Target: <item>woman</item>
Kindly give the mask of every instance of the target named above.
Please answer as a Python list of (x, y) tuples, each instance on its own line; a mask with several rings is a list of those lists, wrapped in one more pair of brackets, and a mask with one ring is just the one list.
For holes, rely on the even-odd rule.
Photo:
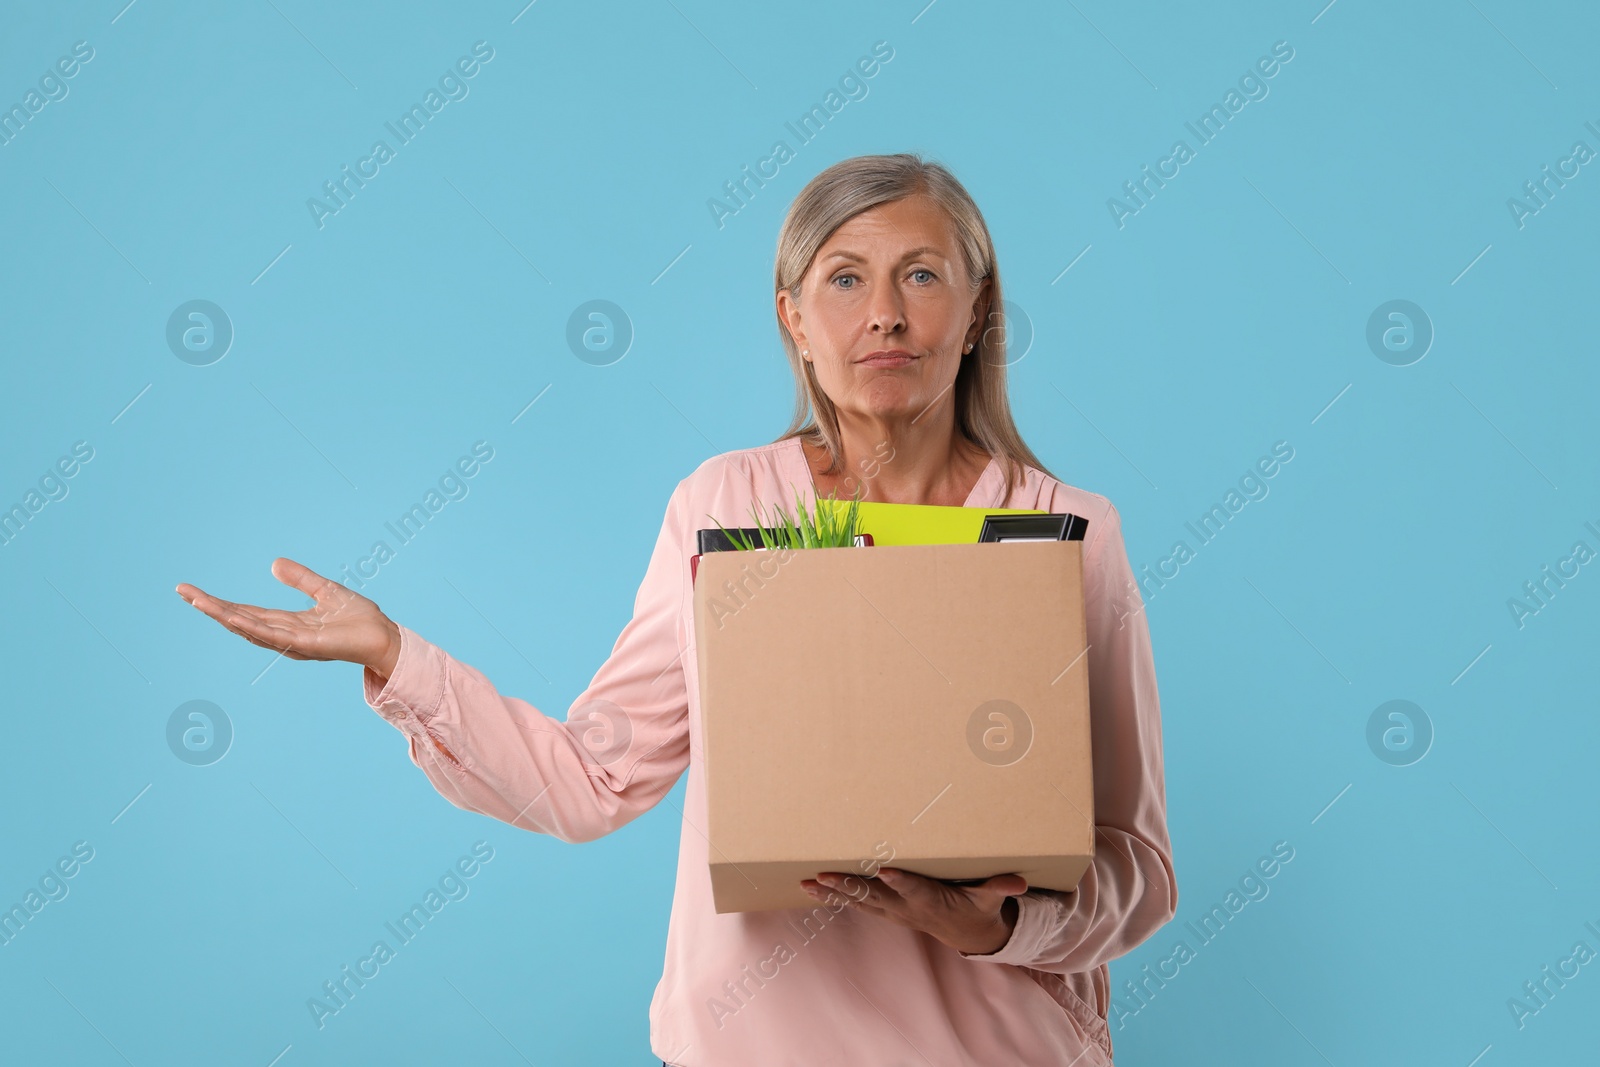
[[(992, 241), (977, 207), (948, 170), (908, 154), (851, 158), (825, 170), (801, 191), (783, 223), (776, 262), (776, 312), (797, 388), (795, 420), (777, 441), (708, 458), (672, 492), (631, 620), (564, 722), (497, 691), (484, 676), (383, 614), (373, 602), (286, 559), (274, 561), (273, 574), (317, 601), (307, 612), (279, 611), (221, 601), (186, 583), (177, 590), (190, 604), (249, 641), (296, 658), (362, 663), (365, 701), (409, 737), (411, 758), (456, 806), (572, 842), (596, 839), (652, 808), (688, 769), (679, 865), (664, 970), (650, 1008), (652, 1049), (679, 1065), (854, 1064), (1066, 1065), (1110, 1062), (1108, 961), (1128, 952), (1173, 917), (1177, 899), (1166, 820), (1160, 718), (1149, 635), (1114, 506), (1106, 499), (1055, 480), (1024, 444), (1009, 415), (1004, 330), (985, 328), (1003, 301)], [(1093, 863), (1073, 893), (1031, 889), (1015, 874), (957, 888), (889, 867), (870, 880), (823, 875), (802, 884), (819, 902), (816, 910), (715, 914), (709, 883), (689, 560), (697, 529), (792, 499), (795, 485), (887, 502), (1037, 509), (1088, 517), (1084, 568), (1098, 845)], [(621, 729), (601, 754), (585, 743), (597, 709)]]

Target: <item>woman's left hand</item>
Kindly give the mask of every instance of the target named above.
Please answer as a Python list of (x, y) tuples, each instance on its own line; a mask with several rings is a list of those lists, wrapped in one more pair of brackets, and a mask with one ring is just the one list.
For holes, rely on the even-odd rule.
[(1027, 891), (1026, 879), (1014, 874), (995, 876), (977, 885), (957, 886), (894, 868), (882, 867), (874, 878), (823, 871), (816, 879), (802, 879), (802, 886), (817, 900), (826, 901), (834, 890), (847, 899), (851, 908), (924, 932), (958, 951), (980, 955), (996, 952), (1009, 941), (1017, 919), (1018, 906), (1014, 897)]

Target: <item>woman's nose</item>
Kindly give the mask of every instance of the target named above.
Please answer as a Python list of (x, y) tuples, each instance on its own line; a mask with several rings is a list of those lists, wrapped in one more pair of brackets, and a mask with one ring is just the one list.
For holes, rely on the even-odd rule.
[(905, 318), (904, 303), (897, 288), (891, 285), (878, 287), (868, 308), (869, 326), (874, 330), (881, 333), (892, 333), (905, 327)]

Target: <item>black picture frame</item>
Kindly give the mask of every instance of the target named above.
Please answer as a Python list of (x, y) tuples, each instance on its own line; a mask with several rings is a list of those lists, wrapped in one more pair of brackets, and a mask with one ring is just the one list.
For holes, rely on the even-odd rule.
[(1070, 513), (1051, 513), (1042, 515), (986, 515), (978, 538), (978, 542), (1084, 540), (1088, 520)]

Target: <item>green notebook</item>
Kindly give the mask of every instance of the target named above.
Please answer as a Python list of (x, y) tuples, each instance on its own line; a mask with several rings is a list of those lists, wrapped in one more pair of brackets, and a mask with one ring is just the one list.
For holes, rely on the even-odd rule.
[[(977, 543), (986, 515), (1047, 514), (1037, 509), (1017, 509), (898, 504), (868, 501), (858, 503), (858, 532), (871, 534), (875, 546)], [(841, 518), (850, 501), (821, 498), (816, 501), (820, 510), (833, 509)]]

